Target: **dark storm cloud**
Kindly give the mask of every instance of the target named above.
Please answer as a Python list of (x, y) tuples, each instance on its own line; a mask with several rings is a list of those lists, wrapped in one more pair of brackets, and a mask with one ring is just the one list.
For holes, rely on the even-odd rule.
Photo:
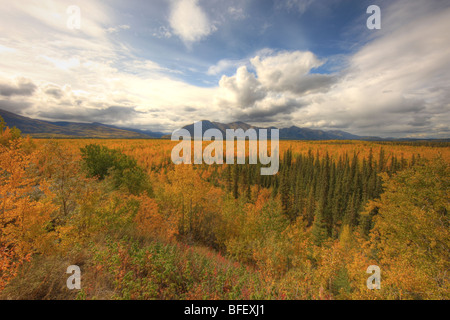
[(389, 106), (388, 112), (392, 114), (401, 114), (403, 115), (409, 113), (417, 113), (422, 112), (426, 109), (424, 100), (417, 99), (419, 100), (407, 99), (403, 98), (402, 101), (398, 102), (395, 104)]
[(30, 108), (30, 103), (26, 102), (13, 101), (7, 100), (0, 100), (0, 109), (11, 112), (20, 114), (23, 110)]
[[(63, 96), (63, 92), (58, 88), (50, 88), (44, 91), (48, 95), (50, 95), (57, 99), (59, 99)], [(81, 101), (80, 102), (81, 104)]]
[(332, 84), (336, 83), (339, 78), (333, 75), (323, 74), (309, 74), (304, 76), (300, 81), (293, 83), (285, 88), (294, 93), (300, 94), (307, 93), (320, 92), (324, 92), (328, 91)]
[(137, 111), (132, 107), (116, 106), (112, 106), (104, 109), (88, 109), (86, 108), (74, 110), (66, 110), (62, 111), (56, 109), (48, 111), (39, 112), (38, 116), (43, 118), (68, 121), (93, 122), (104, 122), (104, 123), (121, 121), (133, 119), (144, 113), (144, 112)]
[(184, 109), (184, 111), (189, 112), (193, 112), (197, 111), (197, 108), (186, 106)]
[(16, 96), (31, 96), (36, 89), (37, 88), (35, 84), (29, 81), (25, 80), (22, 80), (18, 82), (20, 83), (15, 84), (5, 83), (0, 83), (0, 95), (5, 97)]
[(428, 126), (431, 124), (430, 119), (432, 117), (428, 116), (421, 116), (420, 115), (413, 117), (413, 118), (408, 124), (415, 127)]
[(286, 115), (291, 113), (302, 106), (293, 101), (288, 102), (288, 103), (280, 105), (272, 105), (267, 108), (249, 108), (241, 110), (236, 110), (230, 117), (243, 121), (256, 122), (270, 122), (275, 120), (275, 117), (279, 118), (282, 115)]

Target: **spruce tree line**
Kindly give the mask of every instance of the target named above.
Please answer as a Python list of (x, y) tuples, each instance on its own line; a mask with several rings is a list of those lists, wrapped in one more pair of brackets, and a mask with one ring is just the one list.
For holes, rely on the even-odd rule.
[(345, 153), (336, 159), (330, 156), (327, 151), (324, 155), (314, 154), (311, 150), (306, 154), (293, 154), (292, 150), (285, 151), (280, 161), (280, 166), (278, 174), (271, 176), (260, 176), (261, 164), (252, 165), (248, 164), (227, 166), (220, 177), (215, 176), (222, 181), (227, 191), (237, 199), (244, 197), (246, 201), (253, 202), (251, 191), (251, 186), (256, 185), (262, 188), (272, 188), (272, 197), (280, 197), (283, 213), (293, 222), (300, 216), (312, 227), (313, 236), (319, 244), (330, 237), (336, 239), (344, 225), (354, 228), (359, 226), (366, 234), (371, 230), (371, 217), (360, 215), (367, 201), (379, 197), (382, 192), (382, 181), (380, 173), (385, 172), (390, 175), (413, 165), (421, 155), (414, 156), (408, 160), (402, 156), (386, 155), (382, 146), (376, 159), (371, 148), (369, 156), (361, 159), (356, 152), (349, 154)]

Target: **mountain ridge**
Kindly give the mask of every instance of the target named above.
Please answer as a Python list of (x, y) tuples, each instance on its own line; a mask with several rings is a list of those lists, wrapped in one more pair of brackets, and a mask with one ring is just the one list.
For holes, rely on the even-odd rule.
[(53, 122), (26, 117), (4, 110), (0, 109), (0, 115), (9, 127), (15, 127), (21, 130), (22, 134), (27, 134), (35, 138), (85, 138), (116, 139), (148, 139), (161, 138), (162, 133), (154, 133), (150, 131), (146, 131), (135, 129), (122, 128), (110, 125), (106, 125), (98, 122), (89, 123), (85, 123), (61, 121)]
[[(354, 140), (377, 141), (385, 140), (383, 138), (374, 136), (359, 136), (344, 131), (336, 130), (327, 131), (315, 129), (296, 127), (298, 126), (291, 126), (291, 127), (279, 129), (279, 138), (283, 140)], [(258, 131), (260, 129), (275, 129), (275, 127), (269, 127), (267, 128), (254, 126), (240, 121), (232, 122), (227, 124), (218, 122), (212, 122), (208, 120), (201, 120), (202, 124), (202, 135), (209, 129), (218, 129), (225, 138), (227, 129), (241, 129), (245, 131), (252, 128)], [(184, 130), (185, 128), (190, 134), (192, 138), (194, 135), (194, 124), (190, 124), (183, 127)], [(164, 138), (170, 138), (170, 135), (165, 135)], [(268, 130), (268, 138), (270, 138), (270, 130)]]
[[(0, 115), (9, 127), (17, 127), (23, 134), (27, 134), (35, 138), (88, 138), (111, 139), (171, 139), (171, 134), (150, 131), (104, 124), (99, 122), (87, 123), (60, 121), (53, 122), (25, 117), (12, 112), (0, 109)], [(375, 136), (361, 136), (353, 134), (340, 130), (329, 130), (329, 131), (291, 126), (291, 127), (279, 129), (279, 139), (284, 140), (351, 140), (374, 141), (405, 141), (428, 140), (443, 140), (441, 139), (424, 139), (402, 138), (383, 138)], [(227, 129), (242, 129), (246, 131), (251, 128), (256, 129), (277, 129), (274, 127), (259, 127), (240, 121), (224, 123), (206, 120), (202, 120), (202, 135), (208, 129), (216, 129), (220, 130), (225, 138)], [(193, 123), (182, 127), (189, 131), (192, 137), (194, 132)], [(270, 138), (270, 130), (268, 130), (268, 138)], [(446, 141), (450, 139), (442, 139)]]

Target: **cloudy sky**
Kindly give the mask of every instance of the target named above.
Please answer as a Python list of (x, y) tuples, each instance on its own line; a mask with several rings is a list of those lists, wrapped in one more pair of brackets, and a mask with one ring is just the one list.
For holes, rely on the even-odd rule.
[[(164, 0), (138, 1), (23, 0), (3, 2), (0, 14), (0, 108), (26, 116), (53, 121), (97, 122), (167, 132), (201, 119), (224, 122), (243, 121), (256, 125), (285, 127), (293, 125), (328, 130), (342, 130), (361, 135), (450, 138), (450, 2), (446, 0), (391, 0), (387, 1), (335, 0)], [(381, 8), (381, 29), (369, 30), (365, 24), (368, 18), (367, 7), (374, 4)], [(73, 28), (73, 11), (66, 11), (71, 5), (80, 8), (80, 29)]]

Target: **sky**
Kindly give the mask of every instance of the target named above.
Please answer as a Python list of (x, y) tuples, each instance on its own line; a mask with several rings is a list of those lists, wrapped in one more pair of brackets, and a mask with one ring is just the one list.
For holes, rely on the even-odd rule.
[[(185, 125), (204, 119), (226, 123), (240, 121), (263, 127), (275, 126), (280, 128), (294, 126), (325, 130), (342, 130), (355, 134), (385, 137), (450, 138), (450, 0), (287, 0), (283, 1), (253, 0), (108, 0), (31, 0), (11, 1), (1, 0), (0, 23), (0, 108), (25, 116), (51, 121), (96, 122), (168, 133)], [(370, 4), (380, 7), (381, 29), (369, 29), (366, 23), (373, 13), (366, 13)], [(79, 29), (74, 21), (73, 5), (80, 9)]]

